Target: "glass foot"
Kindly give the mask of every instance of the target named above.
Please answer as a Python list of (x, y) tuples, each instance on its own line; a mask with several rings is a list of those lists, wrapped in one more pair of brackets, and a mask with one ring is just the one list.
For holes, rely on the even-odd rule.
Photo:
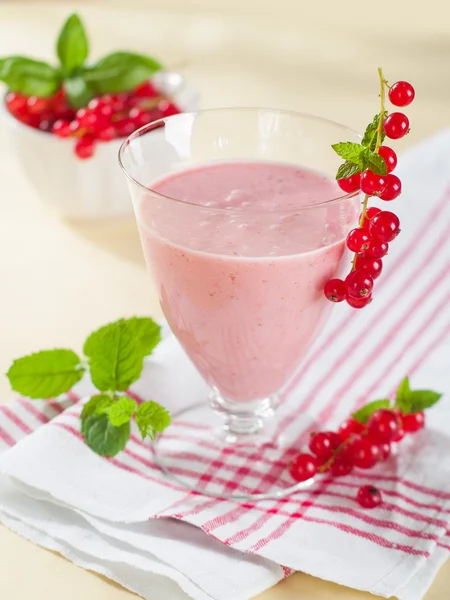
[[(294, 482), (289, 473), (289, 463), (299, 450), (290, 446), (283, 438), (275, 436), (276, 420), (273, 416), (266, 422), (263, 413), (246, 417), (242, 414), (237, 418), (237, 422), (230, 421), (230, 415), (220, 409), (213, 398), (212, 403), (215, 410), (211, 410), (211, 405), (206, 403), (196, 405), (172, 415), (172, 424), (153, 444), (154, 459), (167, 476), (188, 489), (205, 495), (220, 498), (231, 498), (237, 500), (259, 500), (285, 497), (312, 484), (313, 479), (300, 483)], [(266, 407), (269, 414), (272, 410)]]

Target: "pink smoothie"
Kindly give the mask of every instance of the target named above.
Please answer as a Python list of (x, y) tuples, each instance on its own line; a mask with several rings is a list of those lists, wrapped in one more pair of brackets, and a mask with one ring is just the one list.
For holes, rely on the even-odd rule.
[(162, 308), (172, 329), (207, 382), (229, 400), (246, 401), (262, 399), (279, 391), (294, 373), (301, 359), (322, 326), (329, 303), (323, 296), (324, 283), (337, 272), (344, 252), (344, 237), (355, 217), (355, 207), (350, 201), (304, 209), (340, 195), (335, 182), (316, 172), (283, 163), (243, 162), (210, 164), (174, 173), (152, 184), (150, 188), (162, 195), (184, 201), (180, 203), (148, 193), (137, 208), (139, 228), (146, 259), (159, 291)]

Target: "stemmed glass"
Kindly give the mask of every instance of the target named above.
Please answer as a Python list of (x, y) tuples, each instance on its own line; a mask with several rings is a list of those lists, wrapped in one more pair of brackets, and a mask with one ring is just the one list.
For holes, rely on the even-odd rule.
[[(147, 265), (157, 287), (162, 310), (174, 334), (212, 391), (207, 403), (205, 397), (172, 418), (186, 427), (186, 435), (174, 435), (172, 426), (155, 442), (155, 459), (165, 472), (188, 488), (215, 496), (256, 499), (287, 495), (305, 484), (296, 484), (285, 474), (266, 487), (223, 486), (210, 477), (207, 486), (198, 475), (199, 465), (207, 456), (218, 465), (226, 454), (265, 456), (265, 463), (276, 464), (286, 457), (286, 441), (276, 436), (276, 410), (280, 392), (296, 372), (301, 361), (322, 328), (331, 308), (322, 291), (327, 280), (339, 273), (345, 254), (345, 236), (357, 221), (359, 199), (356, 193), (344, 195), (333, 179), (340, 161), (330, 146), (339, 141), (361, 141), (355, 132), (323, 118), (281, 110), (234, 108), (185, 113), (152, 123), (133, 133), (121, 146), (119, 159), (128, 182)], [(244, 189), (231, 190), (223, 201), (205, 201), (201, 194), (184, 194), (182, 188), (175, 194), (165, 195), (159, 182), (189, 170), (224, 165), (238, 169), (255, 163), (299, 167), (299, 189), (305, 184), (302, 173), (313, 173), (324, 185), (314, 186), (297, 203), (295, 195), (284, 203), (255, 202)], [(273, 183), (279, 192), (283, 187), (282, 178)]]

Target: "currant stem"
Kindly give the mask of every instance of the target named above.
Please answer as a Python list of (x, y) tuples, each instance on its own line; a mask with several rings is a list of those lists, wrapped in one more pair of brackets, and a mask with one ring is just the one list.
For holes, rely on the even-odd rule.
[[(379, 121), (377, 131), (377, 137), (375, 149), (375, 153), (378, 153), (382, 142), (382, 135), (385, 116), (385, 86), (387, 83), (384, 78), (383, 73), (381, 68), (378, 68), (378, 72), (380, 83), (380, 93), (381, 109), (379, 115)], [(365, 195), (362, 204), (362, 210), (360, 219), (359, 224), (359, 228), (362, 228), (364, 221), (366, 217), (369, 195)], [(359, 255), (355, 254), (353, 258), (352, 265), (352, 271), (355, 270), (357, 257)]]

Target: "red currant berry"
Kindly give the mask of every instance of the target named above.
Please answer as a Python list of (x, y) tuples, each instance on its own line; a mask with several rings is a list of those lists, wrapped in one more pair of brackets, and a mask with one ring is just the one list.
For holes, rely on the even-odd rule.
[(39, 128), (40, 122), (40, 116), (36, 114), (24, 113), (19, 113), (15, 115), (18, 120), (23, 123), (31, 127), (35, 128)]
[(147, 97), (152, 98), (158, 95), (158, 91), (150, 81), (146, 81), (136, 87), (134, 91), (134, 95), (142, 97)]
[[(372, 218), (382, 210), (376, 207), (368, 207), (366, 211), (366, 215), (363, 222), (360, 226), (361, 227), (366, 229), (369, 228)], [(359, 222), (361, 223), (362, 213), (359, 218)]]
[(332, 279), (327, 282), (324, 289), (324, 292), (327, 299), (333, 302), (341, 302), (345, 299), (347, 291), (347, 287), (344, 281), (337, 279)]
[(127, 137), (136, 130), (136, 127), (132, 120), (128, 118), (124, 118), (116, 122), (115, 125), (118, 133), (118, 137)]
[(370, 225), (369, 230), (372, 236), (384, 242), (392, 242), (398, 234), (400, 230), (400, 222), (397, 215), (389, 211), (382, 211), (374, 216)]
[(166, 118), (177, 114), (180, 114), (180, 111), (178, 107), (174, 104), (166, 100), (162, 100), (158, 105), (158, 108), (160, 112), (160, 114), (162, 118)]
[[(128, 93), (119, 93), (117, 94), (113, 94), (109, 96), (109, 102), (111, 105), (114, 113), (118, 113), (124, 111), (128, 101)], [(102, 97), (105, 98), (105, 96)]]
[(50, 132), (52, 131), (53, 125), (53, 121), (48, 119), (43, 119), (41, 118), (38, 126), (41, 131)]
[(392, 442), (399, 442), (403, 439), (405, 435), (405, 431), (401, 425), (397, 433), (393, 439), (392, 438)]
[(360, 181), (361, 177), (360, 172), (356, 174), (349, 177), (337, 180), (337, 184), (343, 191), (347, 193), (351, 193), (356, 191), (360, 189)]
[(384, 131), (387, 137), (394, 139), (398, 139), (404, 137), (408, 133), (409, 129), (409, 121), (407, 117), (403, 113), (395, 112), (389, 115), (384, 122)]
[(347, 455), (349, 462), (358, 468), (369, 469), (376, 465), (381, 458), (381, 451), (378, 445), (373, 440), (360, 437), (358, 437), (351, 441), (348, 446)]
[(385, 256), (388, 252), (389, 246), (386, 242), (383, 242), (375, 238), (373, 238), (369, 249), (364, 253), (364, 257), (369, 257), (379, 259)]
[(339, 477), (344, 476), (350, 474), (353, 469), (353, 465), (349, 462), (347, 458), (346, 453), (342, 452), (342, 453), (337, 454), (332, 463), (330, 468), (331, 474), (335, 477)]
[(138, 108), (132, 108), (129, 113), (129, 117), (133, 122), (136, 128), (141, 127), (149, 123), (153, 120), (149, 112)]
[(51, 99), (51, 107), (56, 116), (64, 116), (69, 113), (73, 112), (67, 101), (64, 90), (60, 89)]
[(335, 450), (339, 446), (342, 441), (340, 437), (337, 433), (333, 432), (321, 432), (312, 434), (309, 444), (309, 448), (313, 454), (319, 457), (330, 458)]
[(77, 140), (75, 147), (75, 152), (78, 158), (85, 159), (89, 158), (93, 155), (95, 146), (95, 142), (91, 136), (85, 135)]
[(81, 125), (77, 118), (75, 119), (70, 122), (69, 126), (71, 134), (71, 135), (79, 132), (81, 128)]
[(65, 138), (69, 137), (72, 133), (70, 126), (70, 122), (69, 121), (61, 120), (57, 120), (53, 125), (53, 133), (56, 135), (61, 138)]
[(27, 101), (27, 108), (30, 114), (39, 114), (49, 109), (49, 101), (47, 98), (43, 98), (35, 96), (30, 96)]
[(365, 194), (372, 196), (381, 193), (386, 185), (385, 176), (376, 174), (371, 171), (372, 170), (367, 169), (362, 173), (361, 178), (361, 191)]
[(412, 85), (405, 81), (400, 81), (393, 84), (390, 89), (388, 94), (390, 102), (395, 106), (402, 107), (407, 106), (413, 102), (415, 95), (415, 91)]
[(357, 256), (355, 266), (356, 269), (364, 271), (367, 274), (371, 276), (373, 280), (377, 279), (380, 275), (382, 271), (383, 264), (381, 259), (377, 259), (366, 256)]
[(5, 101), (6, 105), (10, 112), (14, 114), (22, 111), (27, 105), (27, 97), (19, 93), (13, 92), (9, 92), (6, 96)]
[(101, 141), (106, 142), (113, 140), (117, 135), (116, 129), (111, 125), (110, 125), (98, 131), (96, 138)]
[(320, 457), (316, 456), (315, 459), (316, 464), (318, 473), (325, 473), (329, 471), (330, 471), (332, 462), (329, 457)]
[(302, 453), (297, 456), (292, 462), (289, 469), (290, 473), (294, 480), (298, 482), (302, 482), (307, 480), (311, 478), (316, 474), (317, 470), (317, 464), (315, 458), (311, 455), (306, 453)]
[(371, 244), (371, 237), (366, 229), (360, 228), (358, 229), (354, 229), (350, 231), (347, 237), (346, 242), (347, 247), (353, 252), (358, 253), (364, 252), (370, 248)]
[(376, 487), (369, 485), (364, 485), (358, 489), (356, 498), (358, 503), (363, 507), (368, 509), (378, 507), (382, 502), (382, 497), (380, 491)]
[(399, 196), (402, 188), (400, 179), (396, 175), (388, 174), (385, 179), (386, 181), (386, 185), (383, 191), (379, 195), (380, 199), (387, 201), (393, 200)]
[(378, 151), (379, 155), (383, 158), (386, 164), (387, 168), (387, 172), (390, 173), (394, 170), (397, 164), (397, 157), (395, 152), (389, 147), (385, 146), (381, 146)]
[(401, 427), (401, 422), (399, 416), (393, 410), (387, 409), (379, 409), (373, 413), (370, 417), (367, 425), (370, 436), (375, 440), (382, 442), (389, 442), (393, 441), (398, 432)]
[(387, 460), (389, 458), (391, 451), (391, 447), (389, 442), (384, 442), (380, 444), (379, 443), (380, 453), (380, 460), (383, 461)]
[(369, 294), (368, 296), (360, 298), (355, 298), (349, 295), (347, 295), (346, 300), (347, 304), (353, 308), (357, 309), (361, 309), (371, 303), (372, 299), (372, 294)]
[(343, 422), (340, 426), (338, 432), (343, 441), (347, 439), (352, 435), (356, 435), (362, 433), (366, 429), (365, 425), (355, 419), (351, 417)]
[(86, 129), (93, 129), (98, 123), (99, 119), (95, 112), (87, 108), (82, 108), (77, 111), (76, 116), (77, 119), (80, 124), (81, 128)]
[(346, 278), (345, 282), (347, 286), (347, 296), (358, 299), (365, 298), (370, 295), (373, 288), (373, 280), (371, 276), (367, 273), (359, 270), (355, 270), (350, 273)]
[(416, 412), (418, 413), (413, 413), (401, 415), (402, 426), (405, 432), (411, 433), (416, 432), (423, 428), (425, 424), (425, 416), (424, 412)]

